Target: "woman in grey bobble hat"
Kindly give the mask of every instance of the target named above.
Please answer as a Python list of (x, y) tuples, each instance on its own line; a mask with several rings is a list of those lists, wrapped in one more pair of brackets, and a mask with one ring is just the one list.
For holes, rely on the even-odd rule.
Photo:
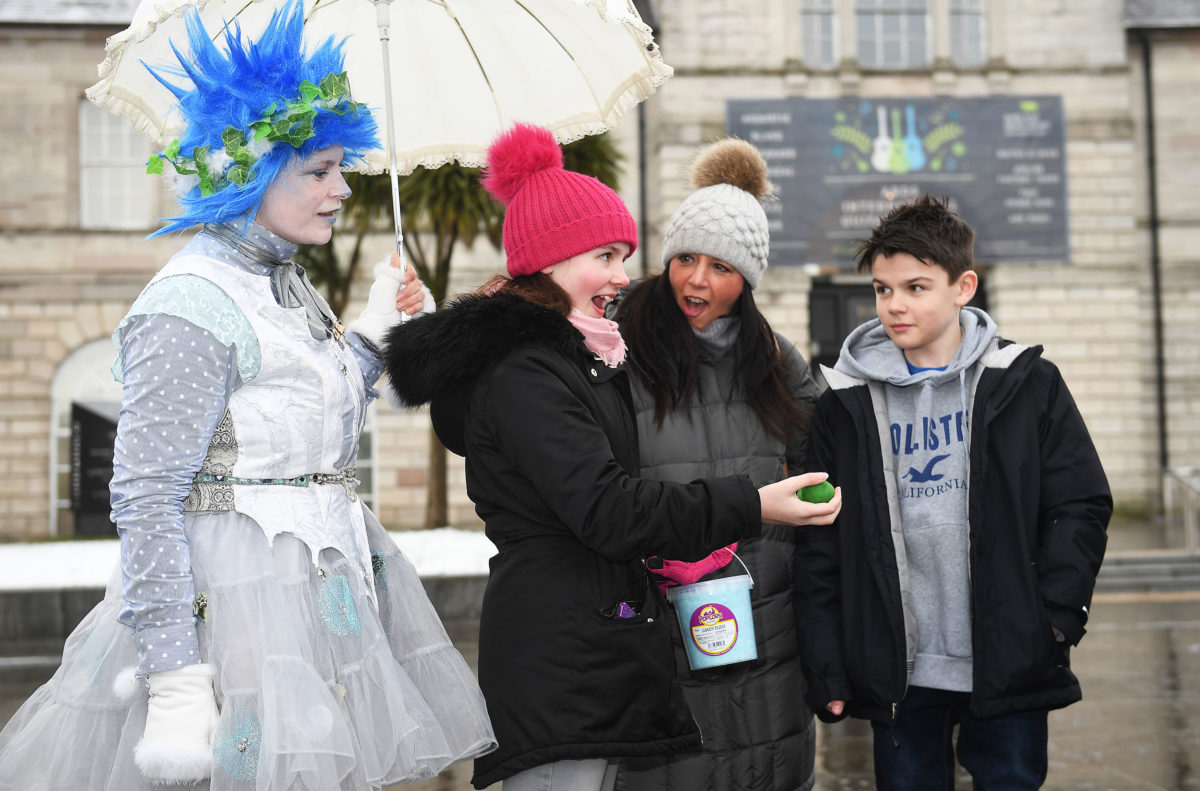
[[(694, 190), (673, 215), (663, 240), (663, 273), (638, 283), (619, 304), (616, 316), (628, 345), (643, 478), (682, 481), (736, 472), (749, 475), (756, 486), (772, 482), (801, 467), (807, 451), (808, 423), (819, 391), (803, 358), (791, 343), (774, 332), (755, 305), (754, 292), (766, 270), (769, 247), (768, 221), (760, 201), (769, 194), (765, 162), (755, 147), (744, 141), (726, 138), (703, 150), (691, 169)], [(758, 658), (754, 661), (690, 671), (680, 633), (674, 633), (676, 663), (686, 699), (703, 735), (703, 750), (651, 761), (626, 761), (621, 766), (616, 787), (624, 791), (732, 789), (803, 791), (814, 785), (814, 716), (805, 704), (792, 602), (793, 540), (785, 529), (764, 523), (761, 537), (732, 545), (695, 564), (652, 558), (648, 562), (663, 587), (745, 573), (730, 551), (746, 564), (755, 584), (751, 591)]]

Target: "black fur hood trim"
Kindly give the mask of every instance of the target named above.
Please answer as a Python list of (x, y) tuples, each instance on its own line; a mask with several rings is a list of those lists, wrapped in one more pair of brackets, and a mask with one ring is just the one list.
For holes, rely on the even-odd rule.
[(392, 390), (403, 405), (414, 407), (429, 403), (443, 393), (461, 393), (493, 365), (521, 346), (536, 344), (548, 346), (569, 356), (585, 350), (581, 335), (564, 315), (515, 296), (501, 293), (489, 296), (467, 295), (457, 297), (440, 310), (394, 326), (385, 337), (383, 357)]

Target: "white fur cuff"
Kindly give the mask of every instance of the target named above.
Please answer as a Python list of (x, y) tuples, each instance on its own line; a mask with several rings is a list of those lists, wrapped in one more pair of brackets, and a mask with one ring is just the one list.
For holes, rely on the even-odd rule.
[(384, 339), (387, 332), (393, 325), (401, 321), (401, 315), (393, 309), (391, 316), (385, 316), (364, 309), (360, 316), (349, 324), (346, 330), (356, 333), (370, 341), (377, 348), (381, 349), (384, 343)]
[(210, 778), (213, 756), (211, 748), (194, 745), (164, 742), (147, 742), (144, 738), (136, 747), (134, 753), (135, 763), (144, 776), (154, 784), (168, 785), (201, 781)]
[(137, 677), (137, 667), (132, 665), (121, 670), (114, 679), (112, 687), (114, 694), (119, 701), (126, 702), (133, 700), (138, 693), (145, 694), (147, 688), (144, 680)]

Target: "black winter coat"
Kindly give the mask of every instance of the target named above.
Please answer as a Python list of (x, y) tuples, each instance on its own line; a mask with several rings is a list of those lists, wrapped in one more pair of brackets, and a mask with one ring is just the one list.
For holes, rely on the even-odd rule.
[[(499, 554), (492, 557), (481, 617), (478, 673), (499, 747), (475, 762), (474, 785), (479, 789), (529, 768), (556, 760), (640, 756), (698, 748), (700, 736), (676, 682), (670, 632), (675, 627), (668, 607), (642, 565), (647, 554), (695, 560), (734, 540), (757, 536), (761, 530), (758, 494), (749, 477), (739, 476), (680, 484), (638, 480), (629, 474), (637, 467), (638, 447), (625, 370), (608, 368), (596, 359), (564, 316), (507, 294), (488, 297), (462, 297), (445, 310), (399, 325), (389, 333), (385, 355), (393, 390), (409, 406), (431, 402), (434, 427), (445, 446), (466, 458), (467, 490)], [(637, 602), (637, 616), (617, 618), (616, 607), (621, 602)]]
[[(1025, 710), (1063, 707), (1082, 698), (1079, 683), (1069, 666), (1068, 647), (1081, 639), (1096, 576), (1101, 564), (1112, 503), (1107, 481), (1084, 422), (1057, 368), (1040, 357), (1042, 349), (1001, 342), (976, 363), (982, 367), (972, 397), (968, 496), (974, 679), (970, 706), (976, 717), (998, 716)], [(819, 401), (810, 436), (809, 470), (826, 470), (843, 491), (843, 509), (834, 526), (797, 531), (796, 611), (810, 704), (822, 719), (831, 720), (823, 706), (831, 700), (846, 700), (847, 714), (888, 724), (907, 687), (906, 644), (901, 587), (891, 522), (898, 505), (889, 499), (875, 408), (883, 409), (881, 386), (826, 370), (830, 388)], [(1066, 636), (1066, 643), (1056, 643), (1051, 624)]]

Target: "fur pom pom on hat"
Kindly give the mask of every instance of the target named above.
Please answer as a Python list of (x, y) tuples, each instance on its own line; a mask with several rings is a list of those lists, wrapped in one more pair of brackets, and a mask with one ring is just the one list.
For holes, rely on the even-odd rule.
[(767, 217), (760, 201), (770, 194), (766, 162), (756, 148), (746, 141), (728, 138), (713, 144), (701, 152), (691, 167), (691, 177), (695, 191), (681, 204), (672, 217), (664, 238), (662, 257), (664, 266), (681, 253), (704, 254), (721, 260), (735, 268), (753, 289), (757, 287), (767, 266), (769, 247), (769, 234)]
[(493, 197), (507, 206), (503, 234), (508, 273), (513, 277), (533, 274), (547, 267), (606, 244), (626, 241), (633, 251), (637, 246), (636, 224), (621, 198), (611, 189), (595, 178), (564, 169), (562, 152), (552, 133), (541, 127), (519, 123), (498, 137), (489, 147), (483, 185)]

